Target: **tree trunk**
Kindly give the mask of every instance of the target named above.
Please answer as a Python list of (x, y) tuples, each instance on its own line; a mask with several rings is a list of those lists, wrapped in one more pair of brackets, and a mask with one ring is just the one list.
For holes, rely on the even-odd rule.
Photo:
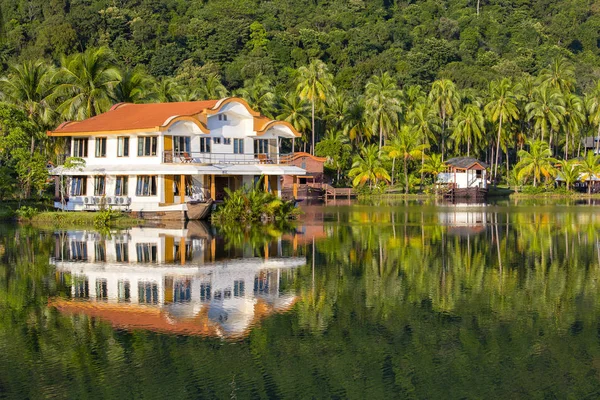
[(392, 170), (391, 181), (391, 185), (393, 188), (394, 184), (394, 178), (395, 162), (395, 157), (393, 157)]
[(480, 0), (477, 0), (477, 16), (479, 16), (480, 12)]
[(496, 162), (494, 176), (494, 186), (498, 185), (497, 184), (498, 163), (499, 161), (499, 151), (500, 147), (501, 133), (503, 116), (502, 115), (500, 116), (498, 134), (496, 148), (496, 155), (495, 153), (496, 158)]
[(598, 131), (596, 139), (596, 153), (597, 155), (600, 151), (600, 123), (598, 126)]
[(379, 149), (381, 152), (383, 141), (383, 128), (380, 120), (379, 129)]
[(471, 156), (470, 155), (470, 138), (468, 135), (467, 140), (467, 157)]
[(445, 113), (445, 109), (442, 109), (442, 121), (443, 119), (442, 128), (442, 134), (441, 149), (442, 163), (445, 159), (445, 117), (446, 117)]
[(565, 148), (565, 160), (568, 160), (568, 146), (569, 136), (569, 132), (568, 128), (566, 133)]
[(313, 98), (312, 105), (311, 115), (312, 117), (312, 139), (311, 154), (314, 155), (315, 137), (315, 102)]
[[(420, 192), (424, 191), (423, 190), (423, 177), (424, 157), (424, 151), (422, 152), (421, 163), (421, 167), (420, 176), (421, 174), (420, 181)], [(434, 181), (434, 186), (435, 184), (435, 179)]]
[(408, 180), (407, 161), (406, 157), (404, 157), (404, 158), (404, 166), (405, 184), (405, 194), (408, 194), (409, 187)]

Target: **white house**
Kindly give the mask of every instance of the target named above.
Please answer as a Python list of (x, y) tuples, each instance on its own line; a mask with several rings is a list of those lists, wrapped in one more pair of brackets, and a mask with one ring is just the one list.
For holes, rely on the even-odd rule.
[(446, 197), (468, 197), (479, 198), (484, 197), (487, 193), (487, 164), (474, 158), (468, 157), (457, 157), (446, 160), (447, 171), (439, 174), (437, 178), (437, 184), (444, 186), (448, 189), (446, 193)]
[(226, 98), (221, 100), (144, 104), (117, 103), (106, 113), (78, 122), (65, 122), (53, 131), (48, 132), (49, 136), (67, 138), (69, 153), (64, 157), (79, 157), (86, 161), (83, 168), (56, 167), (51, 173), (66, 187), (66, 201), (62, 201), (57, 183), (55, 207), (67, 210), (96, 210), (105, 205), (132, 211), (181, 215), (188, 210), (190, 202), (210, 199), (221, 200), (225, 188), (236, 189), (245, 185), (252, 185), (262, 177), (265, 190), (280, 194), (282, 175), (291, 175), (297, 183), (297, 176), (305, 174), (305, 170), (290, 164), (291, 155), (280, 154), (282, 140), (291, 140), (301, 135), (288, 122), (269, 119), (252, 110), (244, 100), (239, 98)]
[(207, 335), (225, 337), (240, 337), (261, 319), (273, 313), (287, 310), (296, 300), (295, 294), (287, 289), (295, 278), (295, 269), (306, 264), (306, 257), (298, 257), (291, 248), (275, 241), (260, 251), (250, 248), (229, 254), (219, 239), (203, 234), (202, 228), (188, 229), (133, 228), (127, 231), (115, 233), (106, 238), (93, 231), (72, 231), (56, 235), (56, 247), (51, 263), (57, 267), (58, 277), (71, 285), (71, 299), (57, 298), (50, 303), (63, 312), (84, 314), (102, 319), (122, 329), (144, 329), (174, 334)]

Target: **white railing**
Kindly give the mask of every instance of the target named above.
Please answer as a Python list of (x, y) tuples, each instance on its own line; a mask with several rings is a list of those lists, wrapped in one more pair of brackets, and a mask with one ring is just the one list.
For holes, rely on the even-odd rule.
[(182, 152), (164, 151), (163, 158), (163, 163), (172, 163), (183, 164), (187, 163), (198, 164), (289, 164), (292, 158), (292, 154), (280, 154), (276, 153), (266, 154), (245, 154), (223, 153)]

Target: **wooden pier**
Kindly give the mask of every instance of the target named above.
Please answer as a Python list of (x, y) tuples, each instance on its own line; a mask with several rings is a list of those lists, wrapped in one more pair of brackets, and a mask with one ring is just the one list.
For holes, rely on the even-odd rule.
[(356, 197), (357, 195), (356, 191), (352, 188), (335, 188), (332, 186), (324, 183), (323, 187), (325, 200), (332, 199), (334, 200), (339, 197), (342, 198), (349, 198)]

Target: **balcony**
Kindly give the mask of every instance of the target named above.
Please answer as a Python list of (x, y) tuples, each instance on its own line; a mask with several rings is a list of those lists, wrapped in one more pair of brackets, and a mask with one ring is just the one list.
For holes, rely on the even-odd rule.
[(179, 153), (172, 151), (163, 151), (163, 163), (174, 164), (237, 164), (235, 165), (244, 164), (250, 165), (261, 164), (270, 164), (287, 165), (291, 163), (293, 157), (293, 153), (289, 154), (279, 154), (275, 153), (269, 154), (244, 154), (222, 153), (185, 152)]

